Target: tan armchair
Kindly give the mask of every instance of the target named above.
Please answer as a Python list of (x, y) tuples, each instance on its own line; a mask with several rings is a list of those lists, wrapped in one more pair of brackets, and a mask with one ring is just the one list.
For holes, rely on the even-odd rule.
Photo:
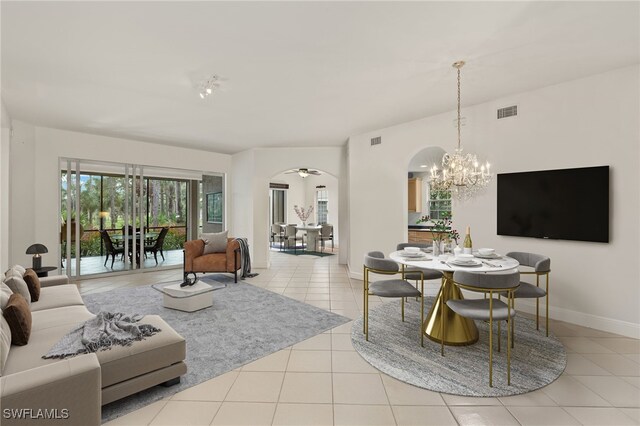
[(190, 274), (213, 272), (220, 272), (233, 273), (235, 282), (237, 283), (237, 271), (241, 268), (240, 249), (239, 243), (233, 238), (228, 238), (226, 252), (203, 254), (204, 248), (204, 241), (200, 239), (188, 241), (184, 243), (184, 279)]

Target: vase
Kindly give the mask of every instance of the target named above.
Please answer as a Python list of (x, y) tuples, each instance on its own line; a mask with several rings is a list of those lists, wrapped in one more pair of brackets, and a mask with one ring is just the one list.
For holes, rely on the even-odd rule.
[(303, 228), (304, 227), (306, 227), (306, 223), (304, 220), (302, 223)]
[(440, 254), (442, 254), (446, 253), (446, 249), (447, 249), (445, 240), (441, 240), (440, 243)]
[(444, 252), (441, 252), (441, 245), (439, 241), (434, 240), (432, 244), (433, 246), (433, 256), (435, 257), (439, 256), (439, 255)]

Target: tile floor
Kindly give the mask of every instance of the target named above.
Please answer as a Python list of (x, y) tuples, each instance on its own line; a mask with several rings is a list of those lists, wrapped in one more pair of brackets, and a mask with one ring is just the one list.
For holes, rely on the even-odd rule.
[[(568, 353), (568, 368), (559, 379), (543, 389), (519, 396), (500, 398), (471, 398), (441, 394), (407, 385), (375, 370), (354, 351), (349, 338), (351, 322), (263, 358), (112, 421), (108, 425), (352, 425), (574, 425), (640, 425), (640, 341), (557, 321), (551, 321), (553, 332), (564, 342)], [(257, 270), (261, 275), (248, 281), (252, 284), (352, 318), (361, 315), (362, 282), (348, 277), (344, 266), (337, 264), (337, 257), (292, 256), (273, 252), (271, 270)], [(124, 286), (147, 285), (154, 282), (180, 277), (179, 270), (83, 281), (79, 285), (83, 293), (109, 290)], [(379, 304), (382, 300), (372, 300), (372, 305)]]

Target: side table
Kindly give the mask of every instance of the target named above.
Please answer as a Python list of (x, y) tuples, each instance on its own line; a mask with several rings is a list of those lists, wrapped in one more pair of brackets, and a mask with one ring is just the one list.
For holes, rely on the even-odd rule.
[(49, 266), (44, 266), (37, 269), (33, 269), (37, 276), (40, 277), (48, 277), (48, 273), (51, 271), (57, 270), (57, 267)]

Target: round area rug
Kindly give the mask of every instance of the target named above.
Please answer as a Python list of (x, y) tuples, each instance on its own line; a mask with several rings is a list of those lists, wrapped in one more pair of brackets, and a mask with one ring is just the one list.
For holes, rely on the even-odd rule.
[[(365, 360), (381, 371), (397, 379), (416, 386), (438, 392), (466, 396), (486, 397), (507, 396), (526, 393), (548, 385), (561, 375), (566, 365), (566, 352), (561, 342), (551, 334), (547, 338), (543, 329), (536, 331), (535, 320), (515, 316), (515, 346), (511, 354), (511, 385), (507, 386), (506, 353), (506, 325), (503, 321), (501, 352), (497, 352), (497, 325), (494, 325), (493, 387), (489, 387), (488, 323), (476, 321), (479, 331), (479, 341), (469, 346), (445, 346), (444, 358), (440, 352), (441, 345), (424, 336), (424, 348), (420, 346), (419, 330), (420, 319), (419, 302), (411, 299), (405, 304), (405, 322), (401, 321), (400, 300), (389, 301), (369, 311), (369, 341), (364, 340), (362, 316), (354, 322), (351, 334), (353, 346)], [(435, 299), (428, 296), (425, 300), (425, 316)]]

